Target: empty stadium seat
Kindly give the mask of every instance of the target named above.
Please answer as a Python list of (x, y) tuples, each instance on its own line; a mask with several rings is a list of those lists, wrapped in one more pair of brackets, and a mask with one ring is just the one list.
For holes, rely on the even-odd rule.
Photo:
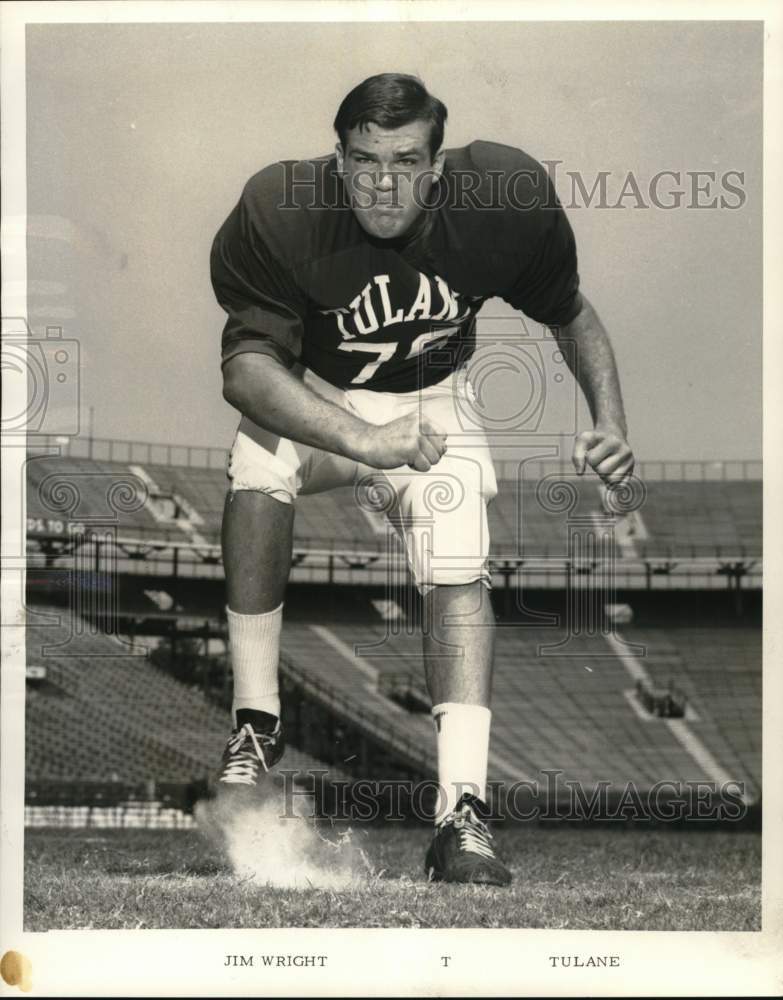
[(641, 555), (708, 556), (717, 554), (725, 556), (760, 556), (762, 549), (762, 483), (758, 481), (717, 481), (679, 482), (654, 481), (647, 484), (648, 494), (641, 511), (649, 538), (637, 543)]
[[(565, 777), (590, 787), (602, 779), (620, 787), (631, 780), (640, 788), (648, 788), (664, 778), (682, 781), (710, 780), (711, 776), (677, 738), (663, 719), (649, 717), (635, 700), (634, 680), (603, 636), (571, 636), (564, 645), (558, 645), (567, 635), (561, 630), (502, 623), (496, 633), (494, 680), (491, 778), (539, 778), (543, 768), (560, 769)], [(653, 680), (664, 686), (671, 676), (697, 711), (698, 721), (686, 722), (733, 780), (744, 781), (751, 795), (760, 793), (760, 687), (761, 665), (758, 630), (728, 627), (716, 630), (679, 628), (622, 629), (625, 640), (643, 645), (646, 655), (640, 659)], [(420, 692), (424, 690), (419, 631), (386, 623), (367, 600), (362, 613), (361, 599), (355, 597), (331, 621), (321, 614), (308, 621), (299, 608), (286, 618), (283, 633), (283, 650), (306, 670), (365, 702), (374, 713), (383, 709), (383, 674), (410, 673)], [(387, 698), (387, 719), (408, 729), (425, 747), (435, 749), (430, 719), (418, 713), (406, 713)]]
[[(646, 482), (646, 497), (639, 511), (647, 536), (634, 540), (636, 554), (642, 557), (683, 556), (760, 556), (762, 537), (762, 483), (758, 480), (653, 481)], [(28, 462), (27, 504), (29, 517), (40, 522), (33, 534), (44, 534), (47, 520), (107, 515), (107, 485), (132, 480), (131, 466), (140, 466), (163, 494), (180, 495), (197, 514), (200, 534), (214, 542), (219, 532), (227, 483), (225, 470), (138, 462), (122, 462), (70, 457), (35, 457)], [(590, 474), (583, 479), (564, 473), (567, 493), (557, 492), (557, 476), (543, 480), (528, 479), (500, 481), (498, 496), (488, 509), (493, 551), (495, 555), (566, 556), (570, 529), (589, 530), (592, 517), (599, 527), (602, 508), (598, 479)], [(387, 542), (383, 519), (360, 509), (352, 489), (344, 488), (325, 494), (298, 498), (294, 535), (298, 545), (319, 548), (354, 546), (383, 550)], [(125, 503), (115, 514), (118, 526), (146, 537), (178, 537), (176, 525), (157, 521), (145, 506)], [(54, 496), (54, 484), (70, 479), (79, 492), (75, 500), (66, 490)], [(572, 490), (575, 501), (573, 509), (563, 509), (562, 501)]]
[[(150, 664), (143, 656), (132, 656), (110, 636), (98, 634), (74, 634), (62, 609), (41, 607), (37, 609), (61, 620), (59, 626), (30, 625), (27, 630), (27, 662), (45, 662), (48, 668), (46, 690), (28, 690), (26, 706), (27, 780), (59, 779), (136, 782), (148, 780), (182, 782), (202, 779), (216, 768), (231, 726), (230, 714), (205, 699), (202, 693), (180, 682)], [(286, 767), (302, 770), (325, 767), (313, 758), (292, 748), (286, 759)], [(50, 648), (68, 638), (67, 657)]]

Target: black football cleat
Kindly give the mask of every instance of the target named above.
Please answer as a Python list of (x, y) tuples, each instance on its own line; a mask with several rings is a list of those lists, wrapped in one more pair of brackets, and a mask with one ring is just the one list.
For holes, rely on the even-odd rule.
[(448, 815), (437, 828), (425, 858), (425, 870), (430, 881), (507, 886), (512, 880), (512, 874), (496, 855), (492, 843), (492, 836), (486, 825), (478, 816), (487, 814), (487, 806), (477, 797), (466, 792), (460, 799), (454, 811)]
[[(260, 727), (243, 719), (244, 711), (237, 711), (238, 724), (228, 741), (223, 755), (218, 782), (220, 786), (256, 786), (260, 778), (273, 767), (282, 757), (285, 746), (282, 728), (279, 719), (269, 732), (260, 731)], [(265, 722), (275, 722), (275, 718), (265, 713), (252, 713), (256, 716), (265, 716)], [(270, 728), (268, 724), (262, 728)]]

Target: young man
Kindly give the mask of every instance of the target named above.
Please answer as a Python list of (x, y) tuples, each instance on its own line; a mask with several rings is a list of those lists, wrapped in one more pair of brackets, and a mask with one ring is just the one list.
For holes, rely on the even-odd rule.
[(588, 464), (607, 481), (628, 474), (633, 465), (612, 349), (598, 317), (580, 292), (574, 236), (543, 168), (520, 150), (480, 141), (455, 151), (442, 149), (446, 109), (415, 77), (384, 73), (360, 83), (341, 103), (334, 124), (338, 137), (335, 157), (274, 164), (252, 177), (214, 241), (211, 263), (213, 287), (228, 317), (221, 342), (225, 397), (242, 415), (228, 465), (230, 485), (222, 526), (229, 632), (233, 664), (235, 729), (224, 753), (221, 782), (253, 785), (283, 754), (277, 672), (283, 599), (291, 563), (293, 507), (296, 496), (376, 477), (390, 487), (395, 502), (388, 516), (403, 538), (412, 576), (423, 597), (426, 616), (423, 657), (437, 735), (440, 802), (425, 866), (431, 879), (505, 885), (512, 875), (496, 855), (484, 822), (494, 618), (489, 597), (487, 505), (497, 491), (487, 439), (477, 422), (466, 428), (464, 414), (475, 408), (464, 367), (474, 348), (476, 316), (484, 300), (498, 295), (578, 347), (578, 377), (596, 425), (579, 436), (573, 454), (579, 472)]

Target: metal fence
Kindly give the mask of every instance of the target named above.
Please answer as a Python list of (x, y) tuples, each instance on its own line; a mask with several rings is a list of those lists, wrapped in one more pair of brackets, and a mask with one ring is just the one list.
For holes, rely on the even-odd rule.
[(164, 807), (160, 802), (137, 802), (130, 801), (109, 807), (82, 805), (51, 805), (43, 806), (33, 805), (25, 806), (24, 823), (26, 827), (154, 829), (192, 829), (197, 825), (193, 816), (180, 810)]
[(28, 450), (40, 453), (46, 451), (64, 457), (123, 463), (138, 463), (196, 468), (225, 469), (228, 452), (226, 448), (172, 444), (168, 443), (114, 439), (36, 435), (28, 440)]
[(152, 781), (139, 785), (116, 782), (49, 780), (28, 780), (25, 792), (25, 826), (34, 827), (117, 828), (144, 828), (190, 829), (194, 826), (193, 805), (201, 786), (174, 783), (165, 783), (158, 789)]

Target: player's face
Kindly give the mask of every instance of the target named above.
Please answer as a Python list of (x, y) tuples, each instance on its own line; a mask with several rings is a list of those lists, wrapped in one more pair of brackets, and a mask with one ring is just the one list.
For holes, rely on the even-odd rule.
[(431, 125), (424, 121), (417, 121), (397, 129), (384, 129), (372, 123), (364, 128), (354, 128), (347, 134), (345, 148), (338, 144), (337, 149), (338, 168), (342, 174), (354, 213), (364, 230), (377, 238), (388, 239), (403, 236), (419, 215), (435, 181), (442, 171), (444, 155), (442, 151), (432, 158), (429, 144)]

